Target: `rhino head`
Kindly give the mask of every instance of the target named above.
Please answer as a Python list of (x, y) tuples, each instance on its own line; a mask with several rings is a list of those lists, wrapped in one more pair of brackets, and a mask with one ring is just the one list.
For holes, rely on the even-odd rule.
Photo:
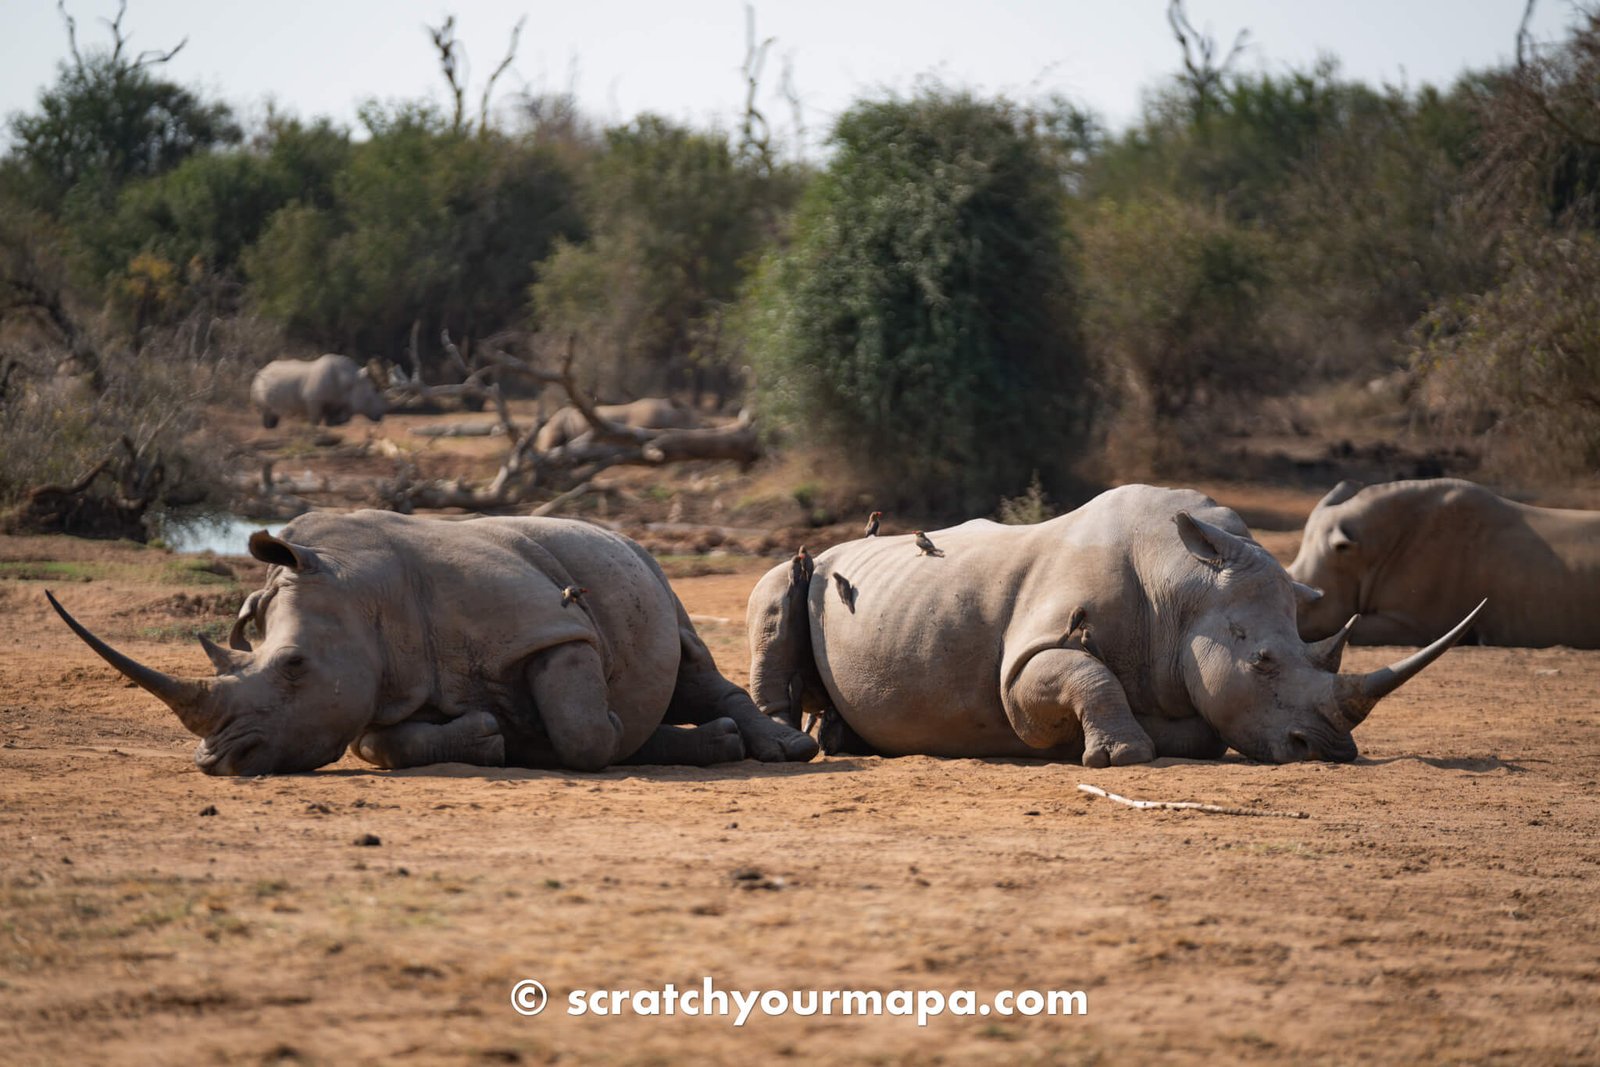
[[(215, 776), (305, 772), (335, 761), (372, 719), (382, 673), (382, 660), (372, 642), (361, 639), (372, 630), (354, 603), (329, 581), (332, 568), (311, 549), (283, 541), (262, 531), (250, 537), (250, 551), (257, 559), (284, 568), (266, 587), (247, 598), (226, 649), (201, 636), (200, 642), (215, 671), (212, 677), (181, 678), (150, 668), (113, 649), (76, 621), (48, 591), (48, 601), (72, 630), (115, 669), (168, 705), (187, 729), (202, 739), (193, 757), (201, 770)], [(245, 623), (254, 620), (264, 636), (254, 649), (244, 635)]]
[(1300, 638), (1296, 622), (1297, 603), (1317, 600), (1321, 592), (1295, 581), (1260, 545), (1181, 511), (1174, 518), (1187, 553), (1213, 572), (1209, 588), (1178, 644), (1183, 683), (1193, 706), (1230, 746), (1257, 761), (1278, 763), (1317, 759), (1345, 762), (1357, 757), (1353, 732), (1377, 702), (1439, 658), (1470, 626), (1486, 601), (1431, 645), (1388, 667), (1365, 674), (1339, 673), (1342, 657), (1355, 617), (1326, 639), (1307, 643)]

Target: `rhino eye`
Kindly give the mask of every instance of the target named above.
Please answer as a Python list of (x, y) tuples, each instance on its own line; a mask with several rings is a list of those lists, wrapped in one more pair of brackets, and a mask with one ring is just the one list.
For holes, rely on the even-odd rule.
[(1277, 662), (1267, 650), (1260, 650), (1251, 656), (1247, 662), (1249, 669), (1258, 673), (1267, 674), (1275, 673), (1277, 669)]
[(1236, 623), (1230, 622), (1229, 627), (1230, 635), (1237, 641), (1244, 641), (1247, 636), (1245, 630)]
[(295, 653), (285, 657), (280, 661), (279, 667), (284, 673), (295, 675), (303, 672), (306, 664), (305, 656), (299, 653)]

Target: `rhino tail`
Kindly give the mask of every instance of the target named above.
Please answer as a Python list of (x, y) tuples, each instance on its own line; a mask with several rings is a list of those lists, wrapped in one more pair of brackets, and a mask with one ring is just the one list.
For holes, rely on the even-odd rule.
[(800, 730), (804, 710), (820, 710), (822, 687), (813, 654), (808, 599), (811, 576), (787, 561), (770, 570), (753, 589), (747, 611), (748, 638), (751, 651), (750, 692), (760, 712)]

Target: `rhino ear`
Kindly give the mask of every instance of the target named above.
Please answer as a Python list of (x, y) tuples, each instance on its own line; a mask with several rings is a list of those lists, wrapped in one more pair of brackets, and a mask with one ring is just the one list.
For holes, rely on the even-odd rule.
[(303, 546), (295, 545), (274, 536), (261, 529), (250, 536), (248, 544), (250, 554), (255, 558), (270, 565), (284, 566), (299, 573), (307, 573), (317, 569), (318, 560), (314, 551)]
[(1185, 547), (1194, 558), (1211, 567), (1222, 568), (1241, 565), (1256, 558), (1250, 542), (1217, 526), (1196, 518), (1186, 511), (1180, 511), (1173, 518)]
[(1340, 482), (1319, 501), (1314, 510), (1336, 506), (1349, 500), (1364, 487), (1363, 482), (1347, 479)]

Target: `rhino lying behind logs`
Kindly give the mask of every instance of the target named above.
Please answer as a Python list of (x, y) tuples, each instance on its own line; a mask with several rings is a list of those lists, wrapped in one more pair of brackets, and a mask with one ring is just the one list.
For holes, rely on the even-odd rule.
[(1034, 526), (1003, 526), (981, 519), (930, 535), (944, 555), (921, 555), (907, 536), (850, 541), (818, 556), (809, 580), (785, 562), (762, 578), (750, 599), (751, 691), (760, 709), (778, 719), (798, 724), (801, 711), (824, 708), (824, 749), (946, 756), (1080, 758), (1089, 767), (1142, 762), (1160, 755), (1216, 759), (1230, 746), (1260, 761), (1351, 760), (1358, 754), (1351, 733), (1376, 702), (1442, 655), (1471, 623), (1475, 612), (1427, 648), (1385, 669), (1366, 674), (1337, 674), (1349, 627), (1313, 645), (1296, 634), (1296, 599), (1315, 597), (1253, 540), (1237, 514), (1192, 491), (1127, 486), (1109, 491), (1068, 515)]
[[(102, 643), (49, 598), (68, 626), (115, 668), (170, 706), (190, 731), (202, 738), (194, 759), (206, 773), (239, 775), (307, 771), (339, 759), (347, 745), (368, 762), (391, 769), (444, 761), (593, 770), (616, 762), (704, 764), (754, 757), (764, 760), (810, 759), (818, 749), (810, 737), (760, 715), (748, 696), (720, 674), (659, 567), (641, 546), (595, 525), (553, 518), (485, 518), (451, 523), (367, 510), (349, 515), (309, 514), (292, 521), (277, 538), (260, 531), (249, 539), (250, 554), (271, 565), (265, 587), (247, 597), (226, 649), (200, 638), (217, 676), (186, 680), (145, 667)], [(252, 622), (262, 635), (254, 649), (245, 636)]]
[(358, 413), (373, 421), (381, 421), (388, 406), (367, 370), (345, 355), (326, 354), (313, 360), (286, 359), (273, 361), (260, 369), (253, 378), (250, 392), (252, 404), (260, 411), (264, 428), (273, 429), (282, 417), (290, 416), (306, 420), (312, 424), (341, 425)]
[(1532, 507), (1509, 501), (1470, 481), (1434, 478), (1369, 486), (1343, 481), (1320, 501), (1308, 519), (1291, 575), (1324, 591), (1322, 600), (1300, 605), (1300, 633), (1309, 640), (1331, 634), (1351, 613), (1362, 613), (1350, 639), (1366, 644), (1418, 644), (1484, 594), (1492, 601), (1475, 625), (1470, 639), (1488, 645), (1541, 647), (1560, 644), (1580, 648), (1600, 648), (1600, 512)]
[[(624, 427), (638, 429), (686, 429), (700, 427), (701, 421), (695, 410), (670, 398), (659, 397), (639, 399), (625, 404), (599, 405), (595, 412), (604, 419)], [(566, 444), (589, 432), (591, 428), (589, 422), (578, 408), (569, 405), (558, 409), (540, 429), (534, 444), (538, 451), (545, 452)]]

